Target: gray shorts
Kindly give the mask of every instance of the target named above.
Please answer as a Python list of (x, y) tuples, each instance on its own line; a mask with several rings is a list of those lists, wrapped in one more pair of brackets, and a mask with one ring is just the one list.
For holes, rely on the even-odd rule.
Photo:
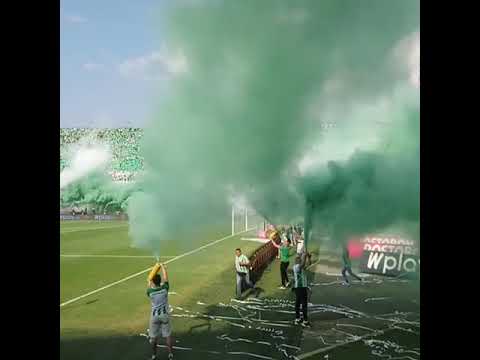
[(165, 338), (171, 336), (171, 326), (170, 319), (168, 314), (164, 314), (157, 316), (151, 316), (150, 321), (149, 331), (149, 335), (150, 341), (156, 340), (161, 337)]

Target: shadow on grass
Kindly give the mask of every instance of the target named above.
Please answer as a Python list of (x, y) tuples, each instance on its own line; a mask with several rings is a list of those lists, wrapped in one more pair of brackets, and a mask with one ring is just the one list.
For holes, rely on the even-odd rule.
[[(174, 330), (175, 346), (174, 344), (175, 359), (192, 359), (213, 360), (232, 359), (245, 360), (257, 357), (267, 359), (271, 358), (276, 359), (285, 358), (278, 352), (292, 350), (287, 347), (282, 347), (278, 344), (280, 350), (276, 350), (274, 346), (267, 345), (273, 341), (269, 333), (262, 333), (258, 330), (237, 328), (233, 326), (225, 328), (215, 328), (215, 321), (204, 320), (202, 324), (193, 325), (186, 331), (179, 332)], [(118, 360), (149, 359), (151, 355), (151, 349), (147, 338), (139, 334), (130, 336), (86, 337), (60, 340), (60, 359), (65, 360), (96, 360), (113, 359)], [(159, 359), (166, 359), (168, 355), (163, 342), (158, 349)], [(174, 319), (174, 325), (178, 320)]]
[[(291, 313), (282, 313), (288, 303), (282, 300), (281, 294), (265, 296), (266, 291), (261, 287), (247, 292), (243, 301), (235, 301), (235, 269), (228, 269), (215, 276), (212, 280), (178, 303), (176, 298), (171, 298), (173, 335), (176, 340), (177, 349), (175, 359), (191, 359), (198, 357), (205, 359), (251, 359), (257, 357), (265, 359), (282, 359), (298, 351), (301, 338), (301, 328), (292, 324), (293, 317)], [(148, 359), (150, 355), (150, 348), (146, 337), (149, 313), (145, 313), (144, 328), (139, 329), (129, 336), (110, 335), (102, 336), (91, 336), (87, 333), (78, 334), (74, 331), (60, 339), (61, 359), (68, 360), (85, 359), (89, 360), (110, 359)], [(158, 350), (166, 359), (165, 348)], [(266, 284), (269, 289), (272, 284)]]
[[(419, 291), (416, 283), (394, 281), (369, 277), (366, 284), (353, 283), (352, 287), (343, 287), (337, 283), (337, 278), (315, 273), (312, 298), (310, 312), (311, 329), (306, 330), (292, 324), (294, 317), (294, 294), (289, 290), (278, 290), (278, 284), (280, 279), (278, 262), (274, 262), (265, 271), (259, 283), (260, 289), (248, 292), (243, 300), (235, 300), (235, 273), (233, 268), (221, 272), (178, 303), (172, 297), (173, 309), (171, 316), (176, 349), (175, 359), (272, 359), (285, 359), (298, 354), (301, 347), (303, 352), (321, 348), (326, 342), (330, 344), (341, 343), (353, 336), (362, 335), (366, 330), (354, 326), (378, 329), (390, 324), (391, 320), (379, 320), (374, 317), (393, 312), (391, 319), (401, 316), (394, 312), (419, 312)], [(61, 359), (67, 360), (134, 359), (150, 359), (150, 348), (145, 336), (148, 323), (148, 313), (145, 313), (145, 326), (129, 335), (90, 336), (83, 333), (82, 337), (60, 338)], [(400, 356), (395, 351), (414, 351), (418, 347), (419, 335), (401, 330), (396, 331), (369, 343), (359, 342), (346, 345), (335, 350), (335, 359), (373, 359), (372, 351), (380, 351), (375, 346), (389, 352), (384, 355)], [(166, 350), (162, 347), (159, 351), (160, 358), (166, 358)], [(398, 326), (420, 330), (405, 323)], [(310, 359), (324, 359), (324, 353)], [(413, 359), (418, 358), (409, 353)]]

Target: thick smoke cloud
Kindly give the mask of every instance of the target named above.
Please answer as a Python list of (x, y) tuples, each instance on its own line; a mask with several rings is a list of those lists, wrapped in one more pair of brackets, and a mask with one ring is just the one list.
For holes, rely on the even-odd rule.
[(418, 221), (418, 168), (419, 118), (418, 89), (410, 84), (409, 69), (412, 63), (407, 45), (404, 58), (398, 47), (419, 30), (419, 3), (415, 0), (394, 1), (372, 0), (367, 3), (353, 0), (291, 1), (246, 1), (176, 1), (164, 15), (165, 33), (169, 48), (180, 49), (186, 60), (185, 71), (170, 82), (168, 95), (163, 97), (147, 127), (142, 147), (147, 167), (142, 185), (143, 193), (134, 195), (129, 202), (130, 231), (136, 245), (160, 252), (162, 240), (191, 241), (199, 227), (206, 227), (228, 214), (229, 200), (240, 193), (260, 213), (273, 222), (285, 222), (305, 216), (312, 219), (312, 226), (323, 225), (338, 242), (350, 233), (378, 231), (396, 223)]
[(96, 172), (92, 173), (86, 177), (67, 186), (60, 192), (60, 202), (61, 206), (69, 206), (74, 205), (82, 208), (85, 206), (95, 207), (98, 214), (104, 211), (111, 212), (119, 210), (126, 211), (130, 197), (133, 193), (141, 191), (138, 184), (132, 183), (127, 184), (119, 183), (115, 183), (106, 175), (102, 172)]

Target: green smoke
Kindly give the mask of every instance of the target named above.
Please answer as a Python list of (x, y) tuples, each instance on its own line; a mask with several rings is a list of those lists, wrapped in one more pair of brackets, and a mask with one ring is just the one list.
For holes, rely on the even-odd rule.
[(364, 235), (370, 232), (385, 230), (395, 224), (411, 224), (397, 230), (407, 236), (418, 237), (419, 207), (419, 155), (419, 113), (418, 102), (406, 103), (404, 98), (399, 98), (391, 107), (398, 120), (384, 137), (384, 146), (369, 151), (357, 150), (346, 161), (329, 161), (326, 166), (320, 166), (299, 180), (303, 192), (314, 205), (309, 216), (314, 218), (313, 223), (321, 224), (327, 227), (336, 240), (342, 241), (353, 235)]
[(115, 183), (106, 175), (100, 172), (96, 172), (76, 182), (69, 185), (60, 192), (60, 202), (61, 206), (77, 206), (82, 207), (87, 206), (94, 207), (98, 213), (105, 211), (111, 212), (119, 210), (126, 211), (130, 196), (136, 191), (140, 191), (138, 184), (131, 183), (127, 184), (119, 183)]
[[(352, 232), (374, 231), (401, 221), (418, 221), (418, 107), (404, 89), (406, 76), (396, 66), (390, 55), (396, 44), (419, 28), (419, 5), (417, 0), (391, 1), (324, 0), (320, 1), (245, 0), (241, 1), (177, 1), (163, 14), (168, 48), (181, 50), (187, 62), (187, 72), (174, 77), (146, 131), (142, 148), (146, 166), (146, 175), (141, 184), (145, 193), (133, 195), (129, 203), (130, 231), (136, 245), (157, 251), (166, 239), (194, 240), (196, 229), (228, 216), (229, 200), (236, 194), (242, 194), (255, 209), (273, 222), (287, 222), (305, 214), (307, 200), (311, 202), (313, 211), (307, 213), (308, 227), (321, 224), (338, 238)], [(375, 128), (377, 120), (390, 122), (403, 131), (397, 137)], [(305, 166), (307, 156), (314, 159)]]

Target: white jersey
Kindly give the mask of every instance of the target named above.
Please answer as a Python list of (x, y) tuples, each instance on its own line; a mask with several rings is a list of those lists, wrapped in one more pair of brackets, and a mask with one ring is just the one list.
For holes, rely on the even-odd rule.
[(243, 254), (239, 255), (241, 256), (236, 256), (235, 261), (235, 263), (236, 271), (242, 273), (248, 273), (248, 268), (245, 266), (241, 266), (240, 263), (248, 263), (249, 261), (247, 257)]
[(307, 277), (306, 274), (305, 270), (301, 268), (300, 264), (296, 264), (293, 266), (294, 278), (294, 282), (293, 287), (296, 288), (303, 288), (308, 287)]
[(304, 251), (304, 241), (299, 241), (297, 244), (297, 254), (302, 254)]
[(170, 283), (166, 282), (159, 287), (149, 288), (147, 290), (147, 295), (151, 301), (152, 310), (151, 315), (153, 316), (168, 315), (169, 310), (168, 299), (169, 284)]

